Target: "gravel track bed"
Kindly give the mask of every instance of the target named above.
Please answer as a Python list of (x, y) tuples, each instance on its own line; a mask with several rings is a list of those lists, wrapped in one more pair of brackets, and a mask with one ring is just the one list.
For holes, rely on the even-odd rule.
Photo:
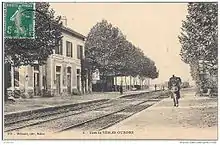
[(29, 120), (31, 119), (35, 119), (39, 117), (42, 117), (51, 115), (55, 115), (61, 113), (63, 113), (76, 110), (83, 109), (87, 108), (91, 106), (95, 106), (105, 103), (103, 102), (108, 102), (109, 100), (105, 101), (95, 102), (91, 102), (90, 104), (77, 104), (70, 107), (71, 106), (67, 106), (61, 107), (57, 109), (48, 109), (48, 110), (44, 112), (40, 112), (28, 114), (26, 115), (25, 113), (21, 115), (23, 116), (17, 116), (5, 117), (4, 119), (4, 123), (5, 125), (17, 123), (23, 121)]
[(124, 112), (128, 113), (127, 112), (131, 113), (138, 112), (142, 110), (144, 109), (142, 108), (147, 108), (151, 106), (150, 104), (146, 104), (148, 105), (144, 105), (132, 106), (131, 107), (124, 110), (122, 111)]
[(119, 103), (115, 103), (114, 105), (109, 106), (105, 108), (99, 108), (94, 110), (99, 111), (115, 111), (120, 109), (121, 108), (126, 108), (130, 106), (138, 104), (143, 102), (145, 101), (137, 101), (129, 102), (131, 101), (127, 102), (129, 101), (123, 102), (120, 101)]
[[(41, 117), (47, 116), (54, 115), (61, 113), (63, 113), (76, 110), (88, 108), (91, 106), (97, 106), (101, 105), (106, 102), (114, 102), (114, 100), (104, 100), (106, 101), (95, 102), (91, 102), (88, 106), (88, 104), (81, 103), (83, 104), (78, 104), (71, 106), (64, 106), (57, 109), (48, 109), (47, 111), (37, 112), (33, 112), (30, 114), (22, 113), (24, 114), (16, 115), (17, 114), (8, 116), (6, 115), (4, 118), (4, 124), (7, 125), (16, 123), (29, 120), (31, 119), (35, 119)], [(128, 99), (135, 99), (140, 98), (136, 96), (145, 96), (144, 97), (144, 99), (147, 99), (149, 96), (146, 97), (146, 92), (145, 94), (137, 95), (135, 95), (137, 98), (132, 97)], [(127, 97), (122, 97), (127, 99)], [(148, 92), (147, 94), (149, 94)], [(130, 100), (126, 100), (128, 101)]]
[(47, 121), (56, 119), (65, 117), (76, 114), (80, 113), (82, 111), (72, 111), (68, 112), (64, 113), (66, 114), (61, 113), (59, 114), (46, 116), (33, 119), (25, 121), (20, 122), (15, 124), (5, 125), (5, 127), (4, 131), (7, 132), (13, 130), (22, 128), (27, 127), (33, 125), (34, 125), (45, 122)]
[(90, 122), (87, 124), (82, 124), (82, 125), (75, 128), (73, 128), (70, 130), (79, 129), (84, 131), (88, 131), (101, 130), (111, 126), (129, 117), (151, 106), (150, 104), (140, 103), (142, 104), (134, 105), (133, 105), (129, 107), (124, 110), (118, 112), (104, 117), (98, 119)]
[(166, 97), (167, 92), (164, 92), (158, 91), (156, 92), (151, 92), (145, 93), (138, 95), (131, 95), (120, 97), (123, 99), (142, 99), (157, 98), (161, 96), (161, 95), (165, 95), (165, 99), (167, 96)]
[[(72, 107), (68, 107), (57, 110), (55, 110), (51, 112), (42, 112), (42, 114), (34, 114), (35, 116), (30, 120), (25, 121), (14, 124), (8, 125), (6, 123), (5, 130), (5, 131), (10, 130), (17, 128), (19, 128), (14, 131), (20, 131), (24, 130), (33, 131), (35, 130), (47, 132), (57, 132), (83, 124), (87, 122), (93, 122), (93, 120), (105, 120), (105, 118), (108, 118), (107, 120), (111, 122), (109, 118), (108, 116), (113, 116), (111, 115), (117, 114), (114, 118), (118, 118), (117, 116), (121, 116), (121, 118), (126, 118), (128, 117), (135, 112), (138, 112), (150, 106), (156, 102), (158, 101), (158, 95), (147, 95), (150, 93), (146, 93), (148, 94), (134, 95), (137, 97), (125, 98), (125, 97), (117, 99), (110, 100), (99, 102), (95, 102), (88, 104), (77, 105)], [(119, 121), (114, 119), (113, 122), (117, 122)], [(154, 94), (158, 94), (157, 92)], [(108, 122), (105, 124), (109, 124)], [(102, 126), (104, 125), (99, 124)]]
[(99, 104), (99, 103), (95, 105), (89, 106), (84, 107), (86, 108), (80, 108), (80, 109), (76, 111), (72, 111), (72, 109), (71, 108), (67, 110), (64, 112), (54, 114), (46, 115), (48, 116), (39, 117), (24, 121), (13, 124), (5, 124), (5, 132), (26, 127), (33, 125), (34, 125), (48, 121), (65, 117), (72, 115), (74, 115), (85, 112), (86, 111), (92, 110), (96, 110), (96, 108), (101, 110), (106, 107), (110, 107), (111, 106), (117, 102), (119, 103), (123, 103), (123, 101), (120, 101), (113, 100), (105, 102), (105, 104)]
[[(147, 93), (145, 94), (138, 95), (126, 96), (120, 98), (122, 99), (134, 99), (147, 98), (152, 97), (153, 94)], [(147, 95), (147, 96), (146, 97), (146, 95)]]
[[(122, 100), (113, 100), (109, 102), (106, 103), (108, 104), (103, 104), (99, 106), (98, 107), (97, 109), (91, 108), (94, 110), (90, 111), (88, 110), (87, 112), (78, 114), (73, 114), (77, 112), (73, 112), (72, 114), (72, 111), (67, 114), (72, 116), (67, 116), (65, 112), (65, 114), (58, 114), (60, 116), (66, 116), (59, 119), (57, 115), (55, 116), (48, 116), (43, 119), (46, 119), (48, 121), (46, 122), (23, 128), (26, 130), (33, 130), (37, 129), (37, 130), (53, 131), (57, 131), (58, 128), (62, 128), (61, 130), (66, 128), (69, 126), (75, 125), (81, 123), (85, 122), (83, 121), (94, 119), (104, 115), (109, 114), (109, 111), (117, 112), (125, 107), (129, 106), (131, 102)], [(30, 123), (34, 123), (38, 121), (41, 120), (42, 122), (42, 118), (39, 118), (39, 120), (38, 119), (29, 121)], [(16, 124), (12, 127), (18, 127), (18, 124)], [(57, 120), (49, 120), (53, 118)], [(138, 103), (140, 103), (140, 101), (135, 102)], [(17, 129), (18, 132), (21, 129)], [(66, 123), (62, 123), (62, 121), (64, 122)], [(22, 123), (24, 126), (25, 124), (24, 122), (24, 124)], [(10, 129), (9, 127), (8, 131)], [(134, 103), (133, 101), (132, 104)], [(107, 108), (102, 108), (105, 107)], [(116, 104), (116, 108), (115, 106)]]
[(94, 119), (102, 116), (105, 115), (106, 112), (103, 112), (89, 111), (89, 113), (84, 113), (76, 115), (69, 116), (67, 117), (54, 120), (49, 121), (47, 122), (32, 126), (17, 130), (15, 130), (19, 132), (30, 131), (36, 131), (34, 130), (45, 132), (57, 132), (64, 129), (69, 127), (70, 126), (71, 126), (83, 123), (85, 120)]
[[(106, 127), (106, 125), (113, 124), (119, 120), (123, 119), (121, 118), (125, 118), (129, 115), (121, 114), (116, 114), (118, 113), (111, 115), (110, 115), (99, 119), (91, 122), (87, 124), (82, 125), (79, 127), (73, 128), (69, 131), (76, 129), (79, 129), (83, 131), (91, 131), (98, 130), (102, 128)], [(131, 114), (132, 113), (128, 114), (131, 115)]]

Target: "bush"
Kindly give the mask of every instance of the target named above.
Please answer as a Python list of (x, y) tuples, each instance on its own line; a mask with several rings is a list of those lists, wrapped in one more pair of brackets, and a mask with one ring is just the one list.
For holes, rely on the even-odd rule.
[(73, 89), (72, 92), (73, 95), (81, 95), (81, 92), (77, 89)]
[(42, 93), (43, 97), (54, 97), (54, 94), (50, 93), (52, 92), (48, 90), (42, 90)]
[(137, 90), (141, 90), (141, 85), (134, 85), (134, 86)]

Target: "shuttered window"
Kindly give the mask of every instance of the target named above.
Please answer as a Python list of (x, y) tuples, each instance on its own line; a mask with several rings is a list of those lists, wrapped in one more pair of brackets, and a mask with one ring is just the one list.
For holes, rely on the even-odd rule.
[(79, 45), (77, 45), (77, 59), (82, 59), (83, 55), (83, 46)]
[(73, 53), (72, 48), (72, 43), (68, 41), (66, 41), (66, 56), (68, 57), (72, 57), (72, 51)]
[(59, 54), (62, 55), (63, 53), (63, 47), (62, 43), (63, 43), (61, 39), (58, 43), (58, 46), (55, 47), (55, 54)]

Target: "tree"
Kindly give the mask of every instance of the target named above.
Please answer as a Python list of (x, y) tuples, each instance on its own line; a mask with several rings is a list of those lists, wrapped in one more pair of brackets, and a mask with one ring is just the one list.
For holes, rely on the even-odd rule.
[(136, 76), (141, 75), (151, 77), (153, 78), (156, 77), (156, 70), (153, 66), (154, 64), (149, 58), (145, 57), (143, 51), (139, 48), (135, 47), (132, 43), (128, 41), (119, 28), (113, 26), (105, 20), (101, 20), (103, 21), (98, 23), (90, 30), (85, 44), (86, 60), (88, 69), (91, 70), (99, 69), (101, 76), (102, 74), (101, 80), (105, 80), (107, 74), (112, 74), (116, 76)]
[[(60, 41), (62, 37), (61, 30), (62, 24), (60, 21), (60, 17), (54, 17), (55, 11), (51, 9), (49, 9), (49, 3), (43, 2), (37, 2), (35, 6), (37, 10), (28, 10), (31, 11), (35, 11), (35, 39), (8, 39), (4, 38), (4, 61), (5, 65), (13, 65), (14, 67), (24, 65), (33, 65), (37, 62), (39, 65), (44, 64), (48, 57), (50, 55), (53, 53), (53, 49), (58, 46), (58, 42)], [(7, 101), (7, 87), (9, 82), (5, 80), (5, 98)], [(8, 69), (5, 69), (5, 74), (9, 74)], [(8, 66), (4, 68), (9, 68)]]
[(130, 58), (132, 57), (131, 54), (131, 48), (132, 44), (125, 39), (127, 38), (123, 35), (121, 35), (118, 40), (118, 42), (116, 46), (114, 47), (116, 48), (114, 54), (113, 61), (114, 59), (114, 66), (115, 70), (114, 68), (115, 73), (121, 76), (128, 75), (129, 75), (129, 71), (131, 66), (133, 62), (132, 63)]
[(53, 54), (53, 49), (58, 46), (58, 41), (62, 38), (61, 33), (61, 28), (62, 24), (60, 21), (60, 17), (56, 17), (54, 16), (55, 12), (53, 9), (49, 10), (49, 3), (43, 2), (40, 2), (36, 3), (36, 10), (29, 10), (31, 11), (35, 11), (36, 18), (35, 23), (35, 39), (7, 39), (5, 38), (4, 48), (5, 56), (5, 62), (10, 62), (12, 61), (14, 66), (27, 65), (31, 65), (35, 63), (36, 61), (40, 64), (44, 64), (49, 55)]
[(202, 78), (200, 78), (199, 74), (200, 72), (198, 68), (199, 66), (199, 61), (202, 61), (202, 65), (203, 69), (209, 73), (211, 75), (217, 75), (218, 57), (218, 18), (217, 20), (218, 14), (218, 8), (217, 3), (189, 3), (188, 6), (188, 15), (186, 16), (186, 20), (182, 22), (182, 28), (181, 26), (182, 31), (179, 37), (179, 40), (181, 44), (181, 50), (180, 54), (184, 62), (190, 65), (191, 69), (191, 74), (193, 78), (196, 82), (197, 86), (203, 82)]
[(207, 69), (210, 71), (217, 71), (217, 67), (213, 66), (217, 66), (218, 60), (218, 52), (217, 54), (218, 48), (218, 12), (217, 3), (189, 3), (188, 6), (188, 14), (185, 21), (182, 22), (182, 31), (179, 37), (179, 40), (182, 46), (180, 54), (184, 62), (189, 64), (194, 63), (195, 60), (205, 60), (205, 64), (207, 65)]
[[(88, 35), (87, 40), (85, 44), (85, 53), (87, 61), (92, 67), (89, 68), (92, 70), (99, 69), (101, 76), (102, 80), (105, 80), (108, 72), (112, 72), (113, 66), (112, 67), (111, 57), (113, 56), (115, 47), (114, 46), (115, 39), (117, 38), (119, 32), (117, 28), (113, 28), (112, 25), (105, 20), (102, 20), (102, 21), (96, 24), (90, 31)], [(103, 88), (104, 90), (104, 85)]]

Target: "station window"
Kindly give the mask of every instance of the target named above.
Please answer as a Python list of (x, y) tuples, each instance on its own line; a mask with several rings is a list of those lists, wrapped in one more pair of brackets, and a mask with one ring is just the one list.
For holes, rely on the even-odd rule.
[(56, 66), (56, 72), (61, 72), (61, 66)]
[(72, 48), (72, 43), (68, 41), (66, 41), (66, 56), (68, 57), (72, 57), (72, 51), (73, 53)]
[(55, 47), (55, 54), (59, 54), (62, 55), (63, 53), (63, 47), (62, 43), (63, 43), (61, 39), (58, 43), (58, 46)]
[(79, 76), (80, 72), (80, 69), (77, 69), (77, 73)]
[(77, 59), (82, 59), (83, 55), (83, 46), (79, 45), (77, 45)]
[(67, 73), (71, 73), (71, 67), (67, 67)]

